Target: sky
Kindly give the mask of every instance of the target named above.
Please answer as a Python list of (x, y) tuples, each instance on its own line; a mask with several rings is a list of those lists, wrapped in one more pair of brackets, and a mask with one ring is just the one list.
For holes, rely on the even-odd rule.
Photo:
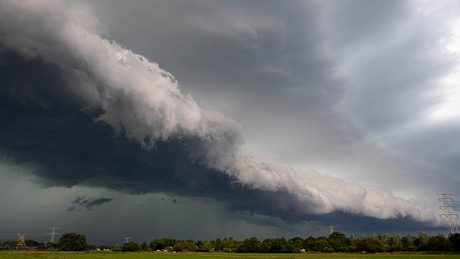
[(163, 237), (182, 239), (207, 240), (232, 236), (237, 239), (329, 235), (329, 225), (346, 234), (447, 233), (447, 227), (440, 215), (438, 193), (451, 193), (458, 201), (460, 180), (459, 146), (460, 74), (460, 4), (456, 1), (288, 1), (217, 1), (213, 0), (131, 1), (62, 1), (54, 0), (22, 1), (0, 0), (0, 227), (0, 239), (16, 239), (16, 232), (26, 233), (26, 238), (49, 242), (48, 227), (60, 227), (59, 233), (84, 233), (91, 244), (120, 244), (126, 236), (139, 243)]

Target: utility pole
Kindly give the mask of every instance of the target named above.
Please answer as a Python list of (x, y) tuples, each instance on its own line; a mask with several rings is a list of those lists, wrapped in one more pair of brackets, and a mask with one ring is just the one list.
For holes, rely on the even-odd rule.
[(131, 241), (133, 239), (130, 237), (124, 237), (123, 239), (125, 244), (126, 243), (127, 243)]
[(54, 243), (55, 237), (55, 236), (61, 234), (54, 231), (58, 229), (63, 229), (58, 227), (52, 226), (54, 227), (50, 227), (47, 229), (51, 229), (51, 233), (47, 233), (47, 235), (51, 235), (50, 240), (51, 243)]
[(457, 213), (454, 212), (455, 207), (450, 205), (453, 201), (453, 198), (450, 197), (454, 194), (443, 193), (441, 194), (436, 194), (442, 196), (442, 197), (438, 199), (444, 204), (439, 208), (444, 211), (441, 215), (445, 220), (449, 227), (450, 234), (453, 234), (458, 233), (458, 227), (457, 229), (456, 219), (459, 217)]

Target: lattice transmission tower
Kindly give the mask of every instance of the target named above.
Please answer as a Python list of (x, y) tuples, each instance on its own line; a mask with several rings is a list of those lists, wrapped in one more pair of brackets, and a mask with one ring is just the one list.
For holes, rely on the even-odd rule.
[(329, 225), (329, 231), (331, 235), (334, 231), (334, 229), (335, 227), (331, 225), (330, 227)]
[(53, 243), (54, 243), (55, 239), (55, 236), (61, 234), (54, 231), (58, 229), (62, 229), (61, 228), (53, 226), (54, 227), (50, 227), (47, 229), (51, 229), (51, 233), (47, 233), (47, 235), (51, 235), (50, 238), (50, 242)]
[(454, 199), (450, 197), (454, 194), (443, 193), (441, 194), (437, 194), (443, 197), (439, 198), (439, 199), (443, 204), (440, 208), (443, 212), (441, 215), (449, 226), (450, 235), (451, 234), (459, 233), (458, 232), (458, 227), (457, 229), (456, 219), (459, 217), (458, 214), (454, 212), (455, 207), (451, 205)]

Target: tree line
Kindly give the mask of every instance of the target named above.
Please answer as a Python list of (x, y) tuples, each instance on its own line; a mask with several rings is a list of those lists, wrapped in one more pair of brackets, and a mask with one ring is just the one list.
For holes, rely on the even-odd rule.
[[(25, 240), (26, 248), (68, 251), (101, 250), (109, 250), (117, 252), (152, 251), (166, 251), (170, 252), (197, 251), (205, 252), (214, 251), (249, 253), (272, 253), (319, 252), (327, 253), (334, 252), (364, 252), (368, 253), (385, 252), (415, 251), (446, 252), (460, 252), (460, 233), (452, 234), (447, 237), (439, 233), (435, 236), (428, 236), (426, 233), (422, 232), (417, 236), (410, 234), (403, 236), (399, 234), (392, 236), (388, 234), (380, 235), (373, 234), (368, 237), (364, 235), (356, 238), (352, 235), (348, 237), (343, 233), (336, 231), (327, 236), (313, 237), (312, 235), (305, 239), (299, 236), (290, 239), (280, 238), (268, 238), (261, 241), (255, 237), (248, 238), (239, 241), (232, 238), (233, 237), (208, 241), (180, 240), (169, 238), (163, 238), (155, 239), (148, 243), (145, 241), (140, 244), (132, 241), (119, 245), (112, 246), (103, 245), (97, 246), (88, 244), (85, 236), (80, 234), (72, 233), (67, 233), (62, 236), (57, 244), (49, 242), (45, 245), (34, 240)], [(17, 249), (17, 241), (9, 241), (7, 240), (0, 243), (1, 247), (5, 249)]]

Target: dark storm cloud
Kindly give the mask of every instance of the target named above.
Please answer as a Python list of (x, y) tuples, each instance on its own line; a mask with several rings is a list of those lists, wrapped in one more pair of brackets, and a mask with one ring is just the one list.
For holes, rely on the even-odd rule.
[(100, 198), (81, 196), (77, 196), (71, 203), (72, 205), (67, 208), (66, 211), (79, 211), (84, 210), (91, 211), (105, 203), (107, 203), (113, 200), (112, 198)]
[[(98, 186), (135, 194), (162, 192), (186, 196), (204, 196), (225, 202), (230, 209), (280, 217), (286, 220), (299, 221), (308, 219), (310, 214), (326, 214), (335, 210), (381, 218), (408, 217), (421, 221), (430, 221), (435, 218), (417, 203), (395, 197), (391, 192), (372, 187), (366, 187), (315, 173), (306, 178), (301, 177), (290, 167), (276, 162), (262, 154), (254, 154), (242, 149), (241, 126), (220, 114), (202, 110), (191, 96), (182, 94), (173, 76), (145, 58), (115, 43), (100, 37), (92, 23), (86, 24), (87, 13), (74, 9), (55, 1), (48, 1), (51, 8), (44, 8), (40, 4), (7, 2), (2, 4), (4, 22), (0, 24), (0, 39), (4, 44), (0, 58), (1, 124), (5, 125), (0, 132), (0, 149), (3, 154), (12, 158), (15, 163), (29, 165), (35, 168), (33, 172), (45, 186)], [(201, 44), (207, 51), (197, 53), (201, 56), (216, 56), (222, 60), (222, 66), (239, 67), (231, 58), (245, 49), (254, 55), (263, 52), (273, 53), (278, 45), (284, 46), (285, 58), (270, 64), (271, 55), (262, 55), (267, 67), (258, 65), (256, 69), (243, 65), (240, 71), (248, 84), (254, 84), (261, 98), (272, 97), (264, 105), (278, 107), (288, 103), (301, 110), (300, 102), (307, 101), (311, 106), (329, 107), (326, 103), (334, 103), (341, 94), (336, 85), (336, 78), (330, 76), (331, 61), (328, 57), (328, 48), (303, 34), (295, 34), (296, 30), (305, 30), (315, 35), (320, 33), (296, 19), (302, 12), (292, 9), (297, 14), (279, 25), (280, 32), (271, 30), (279, 27), (246, 27), (252, 22), (234, 23), (240, 21), (229, 18), (235, 27), (214, 35), (219, 46), (231, 43), (229, 61), (220, 48), (213, 53), (212, 45)], [(265, 84), (277, 80), (269, 77), (258, 82), (260, 75), (277, 71), (291, 78), (286, 85)], [(285, 88), (298, 93), (303, 98), (278, 101), (275, 95)], [(242, 36), (243, 44), (228, 41), (228, 33)], [(302, 52), (299, 45), (311, 46), (312, 52)], [(215, 80), (228, 78), (217, 73)], [(24, 16), (11, 15), (16, 12), (23, 12)], [(253, 41), (265, 36), (267, 40)], [(295, 55), (289, 49), (302, 53)], [(212, 23), (208, 30), (215, 30)], [(314, 11), (303, 10), (315, 15)]]
[[(0, 58), (7, 67), (2, 67), (0, 105), (2, 112), (0, 120), (3, 127), (0, 136), (2, 153), (12, 158), (15, 163), (32, 165), (36, 168), (33, 172), (45, 186), (66, 186), (83, 185), (109, 188), (135, 194), (154, 192), (163, 192), (181, 195), (210, 197), (226, 203), (229, 209), (280, 217), (288, 221), (300, 221), (310, 219), (307, 215), (313, 213), (317, 205), (294, 197), (290, 192), (282, 190), (276, 191), (267, 191), (249, 188), (239, 182), (237, 178), (204, 167), (199, 160), (191, 161), (189, 157), (191, 147), (199, 146), (199, 139), (187, 138), (156, 142), (154, 149), (145, 149), (140, 145), (129, 140), (123, 133), (116, 133), (114, 129), (103, 122), (95, 122), (94, 119), (102, 112), (100, 108), (82, 112), (80, 103), (71, 98), (67, 99), (63, 82), (59, 75), (64, 75), (58, 66), (43, 63), (40, 59), (25, 60), (15, 52), (2, 50)], [(89, 206), (90, 201), (82, 199), (80, 205)], [(20, 83), (24, 88), (11, 87)]]
[[(104, 187), (136, 194), (152, 192), (164, 192), (185, 195), (213, 197), (218, 200), (227, 201), (230, 208), (237, 210), (250, 210), (258, 213), (288, 217), (292, 214), (309, 212), (308, 205), (292, 198), (290, 194), (283, 192), (268, 192), (247, 189), (230, 176), (200, 166), (200, 161), (193, 162), (189, 159), (190, 147), (198, 146), (200, 140), (189, 138), (159, 142), (150, 150), (143, 148), (138, 144), (132, 142), (121, 133), (117, 134), (112, 127), (102, 122), (93, 121), (102, 111), (98, 109), (82, 112), (79, 102), (64, 98), (63, 86), (67, 83), (60, 80), (61, 70), (56, 66), (44, 63), (41, 59), (25, 60), (16, 53), (2, 50), (0, 60), (9, 66), (1, 69), (0, 107), (3, 112), (0, 117), (2, 128), (0, 135), (2, 153), (10, 157), (14, 163), (34, 165), (34, 173), (45, 186), (66, 186), (83, 185)], [(18, 90), (19, 83), (25, 87)], [(21, 93), (25, 88), (31, 90)], [(39, 106), (35, 100), (40, 100)], [(53, 98), (60, 95), (60, 99)]]
[(320, 222), (325, 225), (330, 225), (334, 226), (336, 230), (348, 233), (353, 233), (357, 230), (368, 235), (372, 233), (382, 234), (386, 233), (395, 234), (411, 233), (416, 234), (420, 232), (435, 233), (445, 231), (445, 227), (437, 227), (430, 224), (415, 222), (409, 219), (400, 217), (399, 218), (387, 219), (383, 220), (365, 216), (363, 215), (357, 215), (341, 212), (333, 212), (333, 213), (318, 216), (312, 215), (309, 220), (313, 222)]

